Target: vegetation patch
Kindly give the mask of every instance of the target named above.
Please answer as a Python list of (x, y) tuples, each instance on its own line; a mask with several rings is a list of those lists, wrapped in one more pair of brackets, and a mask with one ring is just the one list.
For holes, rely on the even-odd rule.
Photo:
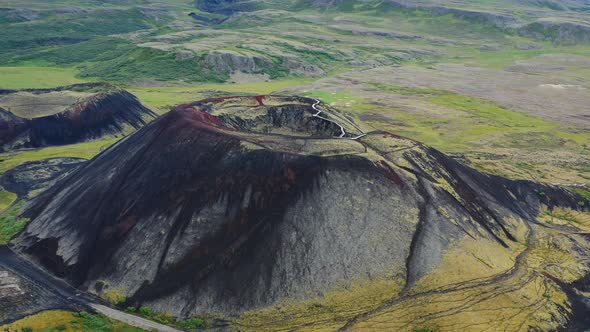
[(0, 88), (9, 89), (40, 88), (48, 88), (79, 83), (83, 83), (85, 81), (77, 77), (79, 71), (73, 68), (33, 66), (13, 66), (11, 67), (0, 67)]
[(585, 227), (587, 228), (590, 224), (590, 213), (577, 211), (569, 209), (557, 208), (550, 209), (546, 208), (543, 212), (540, 217), (542, 221), (551, 224), (565, 225), (569, 225), (577, 227)]
[(182, 329), (188, 329), (192, 330), (199, 329), (204, 329), (212, 327), (219, 326), (220, 320), (213, 317), (195, 317), (185, 320), (177, 320), (172, 314), (166, 313), (155, 313), (152, 308), (148, 306), (142, 306), (138, 308), (134, 307), (128, 307), (126, 310), (127, 312), (142, 316), (148, 319), (165, 325), (172, 326)]
[(0, 326), (0, 331), (17, 332), (47, 332), (70, 331), (115, 332), (144, 332), (143, 329), (133, 327), (127, 324), (113, 320), (103, 315), (84, 312), (78, 313), (56, 310), (46, 311), (24, 318), (8, 325)]
[(7, 208), (17, 199), (17, 195), (11, 192), (0, 190), (0, 213)]
[(0, 214), (0, 245), (6, 244), (10, 239), (23, 230), (30, 221), (28, 218), (20, 218), (19, 215), (21, 212), (22, 205), (24, 201), (20, 201), (20, 202), (13, 205), (9, 208)]
[(441, 94), (428, 98), (432, 103), (453, 108), (490, 121), (495, 126), (500, 126), (508, 128), (518, 127), (525, 128), (532, 128), (543, 129), (549, 126), (555, 126), (555, 124), (541, 118), (532, 116), (519, 112), (512, 111), (500, 106), (494, 102), (486, 99), (481, 98), (450, 93)]
[(99, 36), (105, 36), (130, 32), (155, 26), (154, 22), (146, 18), (138, 8), (124, 9), (98, 9), (86, 14), (61, 15), (49, 17), (31, 24), (5, 24), (0, 31), (0, 53), (9, 53), (15, 50), (25, 50), (33, 48), (58, 46), (66, 44), (75, 44)]
[(74, 157), (78, 158), (91, 159), (99, 153), (118, 141), (121, 138), (110, 138), (110, 139), (94, 141), (70, 145), (49, 147), (41, 149), (31, 150), (23, 150), (0, 154), (0, 174), (1, 174), (23, 163), (31, 161), (36, 161), (53, 158), (62, 157)]
[(229, 77), (229, 73), (221, 73), (205, 67), (202, 63), (202, 57), (198, 57), (181, 60), (177, 59), (175, 53), (152, 49), (151, 48), (133, 47), (111, 59), (93, 63), (89, 63), (81, 65), (81, 76), (98, 77), (108, 80), (115, 81), (135, 81), (143, 79), (165, 80), (181, 80), (197, 82), (225, 82)]
[(352, 286), (341, 289), (335, 289), (324, 294), (323, 298), (314, 298), (306, 300), (286, 300), (271, 308), (247, 312), (242, 315), (236, 323), (240, 330), (251, 331), (263, 331), (294, 330), (311, 326), (318, 330), (338, 330), (350, 319), (356, 315), (376, 308), (391, 299), (396, 297), (402, 289), (403, 281), (392, 276), (384, 276), (373, 280), (356, 281)]
[(575, 187), (574, 191), (586, 199), (586, 200), (590, 201), (590, 191), (584, 189), (576, 188)]
[(121, 289), (107, 289), (101, 293), (101, 298), (115, 305), (119, 305), (124, 304), (126, 300), (126, 297)]
[(152, 107), (162, 113), (166, 112), (176, 105), (214, 96), (245, 95), (267, 95), (285, 89), (311, 83), (315, 79), (307, 78), (292, 78), (290, 79), (275, 80), (266, 82), (257, 82), (238, 84), (229, 84), (215, 83), (195, 84), (180, 86), (152, 87), (133, 87), (128, 90), (136, 95), (144, 103)]
[(438, 96), (443, 95), (451, 93), (450, 92), (443, 90), (422, 88), (402, 86), (389, 85), (385, 84), (370, 84), (375, 88), (382, 91), (390, 92), (401, 95), (417, 96)]

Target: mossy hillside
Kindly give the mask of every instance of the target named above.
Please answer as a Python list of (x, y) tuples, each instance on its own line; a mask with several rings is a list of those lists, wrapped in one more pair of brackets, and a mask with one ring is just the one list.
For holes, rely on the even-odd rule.
[(87, 40), (96, 37), (130, 32), (155, 26), (156, 22), (148, 18), (137, 8), (127, 9), (98, 9), (82, 15), (77, 14), (49, 16), (32, 24), (3, 24), (0, 34), (1, 53), (9, 53), (15, 50), (74, 43)]
[(64, 45), (57, 47), (50, 47), (22, 50), (14, 50), (10, 53), (0, 54), (0, 62), (5, 65), (16, 64), (20, 65), (24, 64), (68, 66), (75, 67), (79, 65), (98, 63), (104, 61), (108, 61), (132, 51), (135, 47), (129, 42), (123, 39), (104, 36), (98, 36), (98, 37), (72, 45)]
[[(475, 330), (480, 326), (494, 326), (499, 329), (506, 328), (517, 331), (525, 331), (532, 327), (543, 329), (554, 329), (558, 326), (551, 322), (551, 318), (567, 315), (570, 307), (569, 299), (563, 289), (552, 280), (558, 279), (567, 282), (572, 282), (583, 277), (589, 271), (580, 259), (588, 249), (580, 248), (578, 235), (564, 236), (560, 230), (534, 226), (535, 230), (525, 244), (508, 256), (491, 256), (484, 254), (490, 250), (482, 249), (479, 242), (470, 248), (477, 248), (477, 252), (471, 252), (466, 256), (453, 250), (447, 253), (441, 266), (418, 284), (416, 293), (430, 289), (436, 294), (425, 296), (424, 300), (415, 299), (401, 302), (399, 306), (393, 306), (357, 325), (361, 331), (364, 327), (379, 328), (399, 327), (406, 330), (406, 323), (436, 326), (438, 330), (443, 331), (458, 329), (468, 331)], [(455, 284), (449, 283), (451, 292), (446, 292), (445, 287), (436, 288), (441, 281), (445, 283), (452, 281), (447, 278), (450, 270), (459, 272), (460, 277), (472, 280), (463, 284), (459, 282)], [(586, 230), (590, 221), (588, 213), (576, 212), (579, 229)], [(494, 274), (489, 279), (479, 274), (483, 271), (493, 271), (494, 267), (506, 270)], [(467, 305), (469, 310), (454, 311), (453, 307)], [(470, 246), (463, 243), (458, 248), (469, 250)], [(570, 234), (576, 234), (578, 230), (572, 229)], [(471, 269), (478, 266), (478, 261), (485, 266)], [(487, 285), (486, 280), (495, 280)], [(497, 248), (492, 252), (503, 252)]]
[(69, 45), (57, 48), (42, 49), (31, 52), (0, 57), (0, 63), (10, 64), (19, 63), (38, 63), (42, 65), (65, 66), (76, 67), (78, 71), (76, 76), (82, 80), (97, 79), (128, 83), (145, 79), (176, 81), (208, 81), (221, 82), (229, 78), (228, 73), (218, 73), (209, 70), (201, 64), (201, 58), (192, 58), (181, 60), (177, 59), (175, 52), (167, 52), (150, 48), (138, 47), (124, 40), (104, 37), (73, 45)]
[(176, 54), (148, 48), (133, 48), (128, 51), (111, 59), (95, 63), (82, 65), (81, 76), (97, 76), (107, 80), (125, 82), (144, 79), (165, 80), (182, 80), (191, 82), (223, 82), (229, 78), (229, 72), (217, 72), (203, 65), (202, 60), (203, 56), (189, 59), (181, 60), (177, 59)]
[[(218, 71), (208, 65), (204, 59), (207, 53), (200, 52), (193, 57), (179, 60), (177, 52), (137, 46), (127, 41), (110, 37), (100, 37), (72, 45), (67, 45), (55, 48), (45, 48), (24, 52), (16, 51), (10, 54), (4, 55), (0, 54), (0, 64), (8, 65), (21, 64), (35, 64), (41, 66), (74, 66), (79, 71), (76, 76), (80, 80), (106, 80), (114, 82), (129, 83), (144, 80), (175, 81), (180, 82), (224, 82), (229, 79), (230, 71)], [(261, 72), (267, 74), (273, 79), (289, 76), (289, 70), (283, 66), (281, 57), (269, 56), (272, 60), (272, 65), (258, 62)]]
[[(366, 306), (373, 308), (370, 314), (364, 315), (343, 309), (351, 302), (346, 301), (347, 296), (362, 298), (358, 289), (335, 290), (320, 298), (294, 303), (276, 305), (271, 309), (249, 312), (241, 316), (236, 325), (245, 330), (269, 329), (274, 330), (309, 328), (325, 331), (335, 331), (356, 317), (361, 317), (348, 327), (354, 331), (376, 330), (421, 331), (425, 329), (436, 331), (476, 331), (483, 326), (524, 332), (530, 328), (553, 329), (558, 327), (551, 318), (560, 317), (565, 318), (570, 307), (569, 299), (562, 289), (551, 278), (572, 282), (583, 276), (587, 269), (578, 257), (581, 253), (573, 250), (578, 244), (577, 240), (563, 235), (551, 229), (539, 228), (526, 243), (515, 243), (509, 248), (504, 248), (494, 241), (477, 240), (467, 237), (456, 243), (444, 256), (442, 263), (405, 295), (388, 291), (372, 298)], [(380, 289), (381, 281), (375, 280), (364, 283), (364, 291)], [(391, 290), (400, 288), (389, 286)]]

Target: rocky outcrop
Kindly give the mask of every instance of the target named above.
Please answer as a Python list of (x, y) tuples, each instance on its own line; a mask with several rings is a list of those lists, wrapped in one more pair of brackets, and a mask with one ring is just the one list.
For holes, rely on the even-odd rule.
[(278, 76), (286, 74), (302, 76), (322, 76), (326, 72), (317, 66), (303, 62), (297, 58), (288, 56), (279, 58), (275, 61), (263, 56), (249, 55), (231, 52), (213, 52), (206, 55), (201, 62), (204, 68), (219, 73), (232, 73), (239, 72), (253, 74), (268, 74), (275, 77), (276, 73), (281, 73)]
[(51, 158), (51, 159), (29, 162), (22, 164), (4, 173), (0, 179), (0, 184), (6, 190), (14, 193), (21, 197), (26, 196), (35, 191), (41, 191), (50, 187), (82, 165), (87, 160), (78, 158)]
[(323, 69), (315, 65), (303, 62), (298, 59), (294, 57), (286, 57), (282, 59), (282, 65), (288, 69), (290, 75), (307, 76), (315, 77), (324, 75), (327, 73)]
[(210, 53), (205, 56), (203, 61), (205, 66), (209, 67), (219, 72), (227, 72), (240, 71), (250, 73), (261, 73), (266, 69), (273, 66), (272, 61), (266, 58), (257, 56), (249, 56), (235, 53), (223, 52), (213, 52), (215, 53)]
[[(96, 92), (84, 98), (60, 112), (50, 115), (27, 119), (19, 117), (5, 110), (0, 110), (0, 142), (3, 149), (33, 148), (54, 145), (59, 145), (76, 143), (108, 136), (114, 136), (123, 135), (131, 130), (137, 130), (157, 115), (141, 104), (136, 97), (126, 91), (109, 86), (92, 84), (52, 89), (22, 90), (39, 94), (50, 91), (66, 91), (70, 89), (74, 91), (91, 91)], [(4, 90), (2, 94), (18, 93), (16, 91)]]
[(285, 299), (299, 299), (322, 294), (336, 285), (348, 285), (358, 278), (373, 278), (394, 271), (394, 277), (404, 281), (407, 289), (436, 266), (453, 240), (463, 236), (494, 241), (502, 246), (521, 240), (528, 224), (535, 221), (541, 206), (562, 206), (577, 209), (590, 204), (579, 196), (559, 188), (483, 174), (417, 142), (385, 132), (370, 132), (364, 136), (339, 138), (332, 126), (341, 126), (348, 132), (357, 126), (344, 115), (310, 98), (257, 97), (221, 98), (180, 106), (101, 154), (26, 205), (24, 216), (33, 219), (25, 231), (13, 241), (13, 246), (59, 276), (66, 278), (78, 286), (101, 292), (106, 286), (127, 297), (125, 306), (147, 306), (182, 317), (209, 313), (238, 314), (251, 309), (266, 307)]
[(239, 0), (197, 0), (196, 3), (198, 9), (205, 12), (216, 13), (214, 14), (230, 15), (241, 12), (254, 10), (259, 7), (257, 7), (257, 1)]
[(0, 108), (0, 146), (5, 146), (7, 145), (24, 132), (26, 131), (29, 125), (26, 119), (21, 118), (6, 110)]
[(542, 40), (548, 40), (557, 44), (567, 44), (590, 43), (590, 25), (580, 23), (548, 20), (540, 20), (526, 25), (518, 29), (520, 35), (531, 37)]

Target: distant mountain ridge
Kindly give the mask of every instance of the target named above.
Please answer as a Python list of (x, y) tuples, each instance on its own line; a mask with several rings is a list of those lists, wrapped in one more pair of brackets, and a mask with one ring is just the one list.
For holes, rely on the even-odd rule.
[[(388, 0), (382, 1), (369, 0), (365, 1), (349, 0), (304, 0), (283, 2), (247, 0), (198, 0), (195, 5), (202, 11), (230, 16), (244, 12), (249, 12), (262, 9), (275, 8), (293, 10), (312, 8), (349, 11), (355, 8), (362, 10), (380, 8), (384, 9), (395, 8), (409, 10), (428, 10), (434, 15), (453, 15), (463, 18), (487, 23), (502, 29), (511, 30), (513, 33), (542, 40), (548, 40), (560, 44), (590, 43), (590, 22), (583, 22), (561, 19), (548, 19), (542, 16), (535, 18), (535, 12), (531, 10), (533, 21), (523, 20), (512, 12), (496, 11), (489, 10), (485, 7), (459, 6), (453, 2), (435, 1)], [(531, 1), (523, 0), (512, 2), (515, 4), (557, 12), (563, 12), (567, 11), (580, 12), (590, 11), (590, 3), (583, 1), (558, 2), (549, 0), (543, 1)], [(501, 6), (502, 1), (497, 1), (497, 5)]]

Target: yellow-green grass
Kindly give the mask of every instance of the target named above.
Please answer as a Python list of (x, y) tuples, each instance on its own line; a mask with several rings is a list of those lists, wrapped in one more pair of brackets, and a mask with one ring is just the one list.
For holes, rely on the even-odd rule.
[(24, 150), (0, 154), (0, 174), (1, 174), (17, 166), (26, 162), (42, 160), (51, 158), (64, 157), (72, 157), (90, 159), (119, 140), (121, 138), (109, 138), (109, 139), (69, 145), (49, 147), (41, 149), (31, 150)]
[(168, 111), (172, 106), (197, 100), (209, 97), (215, 92), (244, 95), (242, 94), (270, 94), (288, 88), (311, 83), (314, 79), (306, 78), (293, 78), (291, 79), (279, 80), (264, 82), (258, 82), (235, 84), (212, 83), (183, 86), (143, 87), (130, 87), (128, 90), (139, 98), (144, 103), (163, 112)]
[[(361, 115), (367, 113), (384, 114), (392, 121), (382, 120), (369, 121), (371, 124), (379, 129), (389, 130), (401, 135), (409, 137), (448, 152), (464, 152), (475, 144), (494, 138), (493, 145), (525, 147), (533, 143), (535, 148), (564, 146), (578, 148), (590, 144), (590, 134), (573, 130), (558, 122), (508, 109), (488, 99), (458, 94), (442, 90), (426, 89), (386, 85), (372, 85), (379, 90), (403, 96), (410, 96), (432, 105), (431, 110), (436, 116), (418, 113), (411, 113), (397, 108), (375, 105), (360, 97), (345, 110)], [(352, 99), (345, 96), (341, 96), (335, 100), (344, 101)], [(529, 142), (518, 139), (525, 136)]]
[(403, 281), (391, 275), (386, 275), (372, 280), (357, 280), (347, 287), (337, 287), (332, 290), (325, 292), (321, 298), (313, 298), (302, 300), (285, 300), (269, 308), (249, 311), (243, 314), (234, 323), (239, 331), (304, 331), (308, 330), (319, 331), (336, 331), (344, 325), (346, 321), (356, 315), (376, 309), (391, 299), (398, 297), (403, 287)]
[(17, 195), (11, 192), (0, 190), (0, 212), (1, 212), (11, 205), (16, 199)]
[(430, 97), (429, 101), (436, 104), (453, 108), (460, 111), (465, 112), (474, 117), (472, 120), (476, 122), (467, 129), (462, 131), (462, 135), (488, 134), (492, 132), (500, 132), (504, 133), (513, 132), (528, 132), (551, 133), (558, 138), (573, 141), (581, 145), (590, 143), (590, 134), (571, 132), (558, 122), (548, 120), (520, 112), (513, 111), (502, 107), (492, 101), (481, 98), (449, 93)]
[(304, 93), (304, 95), (320, 99), (324, 103), (332, 105), (336, 107), (354, 103), (356, 99), (350, 92), (346, 91), (330, 92), (318, 90), (310, 91)]
[[(586, 273), (581, 251), (571, 250), (579, 243), (578, 232), (586, 231), (590, 220), (590, 214), (573, 211), (558, 211), (557, 215), (567, 215), (567, 220), (559, 220), (555, 216), (552, 223), (567, 224), (577, 227), (568, 234), (548, 227), (536, 227), (533, 233), (519, 219), (506, 220), (513, 226), (516, 241), (510, 241), (508, 247), (502, 247), (497, 241), (465, 237), (454, 241), (444, 253), (441, 262), (422, 278), (418, 279), (405, 298), (400, 298), (394, 279), (378, 280), (368, 280), (359, 287), (329, 291), (323, 297), (280, 303), (270, 308), (246, 312), (234, 323), (240, 331), (280, 331), (297, 330), (336, 331), (355, 318), (359, 319), (351, 326), (350, 331), (462, 331), (501, 330), (518, 331), (539, 330), (555, 330), (571, 311), (566, 294), (553, 280), (559, 280), (569, 283), (579, 279)], [(444, 210), (439, 209), (439, 213), (445, 214)], [(543, 215), (541, 220), (549, 218)]]
[[(437, 59), (442, 62), (459, 63), (465, 63), (467, 62), (476, 63), (480, 66), (490, 68), (502, 68), (517, 61), (530, 59), (534, 57), (546, 54), (569, 54), (585, 56), (590, 56), (590, 46), (581, 44), (577, 45), (555, 45), (550, 42), (535, 41), (541, 48), (526, 50), (522, 50), (515, 47), (519, 43), (531, 43), (530, 39), (515, 36), (508, 38), (514, 45), (506, 44), (501, 44), (497, 50), (483, 50), (478, 47), (447, 48), (448, 54)], [(415, 62), (408, 62), (418, 65), (423, 65), (425, 63)]]
[(590, 201), (590, 191), (583, 189), (575, 189), (573, 190), (581, 196)]
[(48, 88), (85, 82), (86, 81), (76, 77), (78, 70), (74, 68), (51, 67), (31, 66), (15, 66), (13, 67), (0, 67), (0, 88), (11, 89), (36, 88)]
[(0, 327), (0, 331), (14, 332), (33, 331), (31, 332), (83, 331), (120, 332), (140, 332), (144, 330), (130, 326), (124, 323), (110, 319), (102, 315), (95, 315), (84, 312), (76, 313), (60, 310), (52, 310), (38, 313), (9, 324)]
[[(448, 119), (432, 118), (425, 117), (419, 114), (411, 114), (398, 109), (388, 109), (387, 113), (392, 118), (392, 122), (384, 121), (370, 121), (375, 128), (390, 131), (414, 139), (444, 151), (464, 153), (477, 146), (482, 147), (486, 145), (490, 148), (505, 147), (530, 148), (557, 148), (559, 144), (564, 148), (581, 149), (583, 145), (590, 143), (590, 135), (578, 132), (572, 132), (557, 122), (550, 121), (520, 113), (507, 110), (503, 110), (492, 116), (486, 112), (486, 107), (482, 107), (480, 112), (473, 112), (471, 116)], [(438, 99), (434, 103), (447, 104), (448, 100)], [(454, 103), (448, 102), (449, 106)], [(511, 118), (514, 122), (510, 123)], [(526, 141), (522, 139), (526, 137)]]
[(26, 226), (30, 220), (26, 218), (20, 218), (19, 216), (21, 212), (22, 204), (22, 200), (12, 205), (7, 209), (3, 211), (0, 215), (0, 245), (4, 245), (17, 234), (21, 232)]

